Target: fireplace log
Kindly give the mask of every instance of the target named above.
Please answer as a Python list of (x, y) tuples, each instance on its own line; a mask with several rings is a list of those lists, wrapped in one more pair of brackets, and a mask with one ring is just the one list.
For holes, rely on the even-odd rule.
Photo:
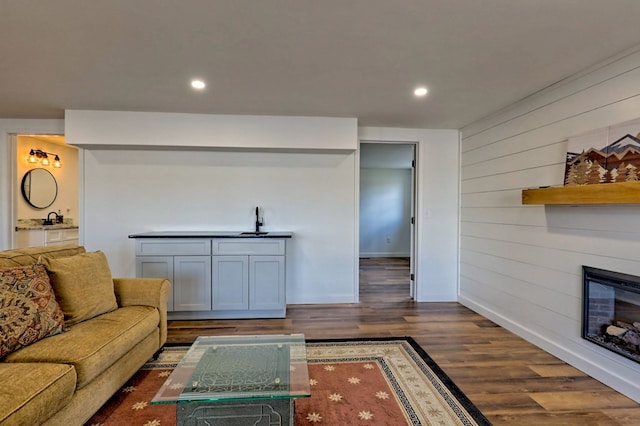
[(624, 328), (612, 325), (609, 325), (606, 329), (606, 333), (612, 336), (620, 337), (628, 331), (626, 328)]
[[(632, 322), (623, 320), (616, 320), (612, 321), (612, 324), (618, 327), (624, 328), (628, 330), (636, 330), (640, 331)], [(639, 325), (640, 325), (640, 323), (635, 323)]]

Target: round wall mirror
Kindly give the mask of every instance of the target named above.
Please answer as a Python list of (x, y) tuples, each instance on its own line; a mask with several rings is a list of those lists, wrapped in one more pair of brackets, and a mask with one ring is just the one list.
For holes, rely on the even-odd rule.
[(22, 194), (26, 202), (33, 207), (39, 209), (44, 209), (52, 205), (57, 196), (57, 183), (54, 176), (47, 169), (37, 168), (26, 172), (22, 180), (21, 188)]

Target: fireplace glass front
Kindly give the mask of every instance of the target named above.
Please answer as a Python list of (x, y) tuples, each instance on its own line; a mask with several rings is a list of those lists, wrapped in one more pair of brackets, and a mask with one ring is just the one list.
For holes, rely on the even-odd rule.
[(594, 343), (640, 363), (640, 277), (621, 273), (583, 266), (583, 302), (582, 337)]

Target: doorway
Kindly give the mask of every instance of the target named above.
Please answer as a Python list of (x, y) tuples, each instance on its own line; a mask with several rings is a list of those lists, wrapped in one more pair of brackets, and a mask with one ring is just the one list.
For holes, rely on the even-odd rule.
[[(49, 134), (10, 134), (9, 139), (13, 152), (12, 189), (12, 233), (10, 243), (12, 248), (24, 247), (32, 245), (72, 243), (78, 242), (79, 209), (79, 181), (78, 148), (66, 144), (64, 136)], [(62, 239), (51, 242), (41, 237), (43, 220), (51, 217), (58, 230), (74, 230), (55, 233), (55, 236), (68, 234), (68, 239)], [(36, 175), (45, 179), (35, 179)]]
[[(414, 259), (415, 247), (416, 165), (416, 143), (371, 142), (367, 141), (360, 144), (359, 239), (359, 249), (360, 273), (363, 274), (363, 268), (382, 268), (382, 272), (396, 270), (394, 280), (381, 281), (377, 292), (382, 298), (387, 290), (397, 294), (398, 285), (406, 289), (405, 299), (415, 299), (415, 264)], [(399, 277), (397, 271), (405, 271)], [(366, 281), (371, 285), (371, 278)]]

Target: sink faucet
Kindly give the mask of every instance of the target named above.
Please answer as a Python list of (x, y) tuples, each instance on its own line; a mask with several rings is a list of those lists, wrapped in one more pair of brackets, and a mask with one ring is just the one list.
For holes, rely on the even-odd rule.
[(59, 222), (58, 221), (58, 214), (54, 211), (48, 213), (47, 219), (44, 220), (43, 225), (53, 225), (54, 223), (54, 222), (51, 218), (51, 214), (55, 216), (55, 223)]
[(264, 225), (264, 222), (260, 221), (259, 216), (259, 207), (256, 207), (255, 211), (256, 217), (255, 228), (255, 232), (258, 233), (260, 232), (260, 226)]

